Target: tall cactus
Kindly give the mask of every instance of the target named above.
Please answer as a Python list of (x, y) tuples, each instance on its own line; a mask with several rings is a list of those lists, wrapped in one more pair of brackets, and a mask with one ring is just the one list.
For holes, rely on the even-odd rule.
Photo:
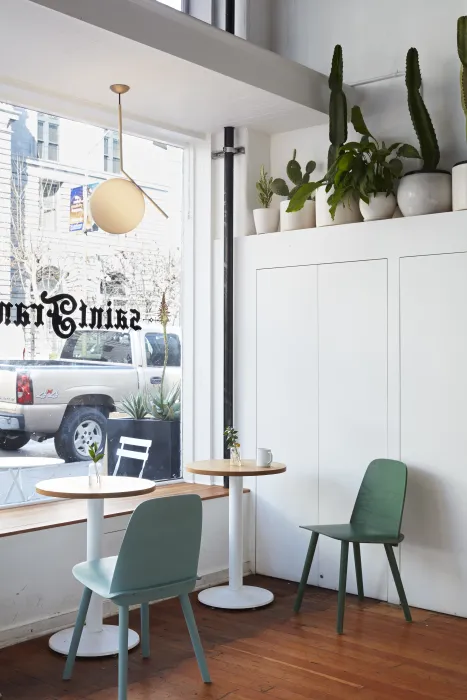
[(423, 160), (423, 170), (436, 170), (438, 164), (440, 159), (440, 153), (435, 131), (431, 119), (420, 92), (422, 81), (420, 69), (418, 52), (416, 48), (410, 48), (407, 54), (406, 65), (406, 82), (408, 97), (408, 106), (412, 121), (419, 143), (421, 156)]
[(459, 58), (461, 62), (460, 77), (460, 84), (461, 102), (464, 113), (466, 117), (466, 138), (467, 136), (467, 16), (458, 17), (457, 30), (457, 45)]
[(332, 166), (337, 157), (340, 146), (346, 142), (348, 133), (347, 128), (347, 103), (346, 96), (343, 90), (343, 54), (341, 45), (336, 45), (334, 50), (331, 69), (328, 82), (331, 92), (330, 96), (329, 115), (329, 136), (331, 144), (328, 153), (328, 169)]

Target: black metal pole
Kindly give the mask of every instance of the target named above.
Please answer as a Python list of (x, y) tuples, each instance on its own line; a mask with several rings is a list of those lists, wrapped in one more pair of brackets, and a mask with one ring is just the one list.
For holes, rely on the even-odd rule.
[[(224, 427), (233, 426), (233, 325), (234, 321), (233, 284), (233, 238), (234, 208), (234, 127), (225, 127), (224, 132)], [(225, 30), (231, 34), (235, 34), (235, 0), (225, 0)], [(224, 439), (224, 458), (229, 458), (229, 450)], [(224, 486), (228, 488), (229, 484), (229, 478), (224, 476)]]

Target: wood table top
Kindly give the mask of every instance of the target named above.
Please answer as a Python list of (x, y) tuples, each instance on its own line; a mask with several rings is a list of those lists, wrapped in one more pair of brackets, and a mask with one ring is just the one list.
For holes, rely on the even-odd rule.
[(226, 476), (230, 477), (241, 476), (264, 476), (286, 472), (286, 465), (274, 462), (268, 467), (258, 466), (255, 460), (242, 460), (241, 466), (236, 466), (231, 464), (229, 459), (219, 460), (214, 460), (198, 461), (186, 465), (186, 471), (197, 474), (216, 476)]
[(45, 480), (36, 484), (36, 492), (42, 495), (61, 498), (80, 499), (95, 499), (128, 497), (153, 492), (157, 486), (153, 481), (133, 477), (117, 476), (100, 476), (100, 484), (96, 484), (94, 476), (90, 486), (88, 475), (78, 477), (69, 477)]

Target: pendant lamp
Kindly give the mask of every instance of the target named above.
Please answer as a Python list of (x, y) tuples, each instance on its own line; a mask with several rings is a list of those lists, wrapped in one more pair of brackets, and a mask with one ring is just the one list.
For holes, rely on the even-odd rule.
[(143, 219), (145, 211), (145, 196), (164, 217), (169, 217), (161, 208), (130, 176), (124, 169), (121, 96), (129, 91), (129, 86), (122, 84), (115, 84), (110, 87), (111, 91), (118, 95), (118, 112), (120, 159), (120, 169), (125, 178), (112, 178), (101, 183), (94, 191), (90, 200), (90, 206), (92, 217), (97, 226), (104, 231), (111, 234), (125, 234), (137, 228)]

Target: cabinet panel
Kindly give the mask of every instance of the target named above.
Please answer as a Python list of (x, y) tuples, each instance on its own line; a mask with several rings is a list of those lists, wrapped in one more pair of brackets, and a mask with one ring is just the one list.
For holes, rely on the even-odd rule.
[[(257, 477), (257, 572), (295, 581), (300, 578), (309, 538), (298, 526), (318, 519), (318, 477), (317, 412), (318, 400), (317, 357), (317, 266), (302, 267), (259, 270), (257, 274), (257, 446), (272, 448), (275, 460), (287, 463), (287, 472), (281, 475)], [(309, 581), (317, 582), (317, 571), (315, 567)]]
[(420, 607), (467, 616), (467, 508), (466, 504), (467, 484), (467, 253), (402, 258), (400, 267), (401, 313), (401, 444), (402, 458), (409, 466), (409, 481), (403, 527), (406, 539), (402, 546), (402, 575), (409, 603)]
[[(361, 480), (370, 461), (387, 455), (387, 260), (320, 265), (318, 273), (319, 323), (319, 523), (348, 522)], [(363, 575), (366, 595), (382, 599), (387, 599), (387, 568), (383, 546), (363, 545), (362, 550)], [(319, 545), (319, 561), (320, 585), (329, 588), (338, 588), (338, 577), (340, 542), (321, 537)], [(355, 571), (352, 556), (349, 560), (347, 591), (356, 593)]]

